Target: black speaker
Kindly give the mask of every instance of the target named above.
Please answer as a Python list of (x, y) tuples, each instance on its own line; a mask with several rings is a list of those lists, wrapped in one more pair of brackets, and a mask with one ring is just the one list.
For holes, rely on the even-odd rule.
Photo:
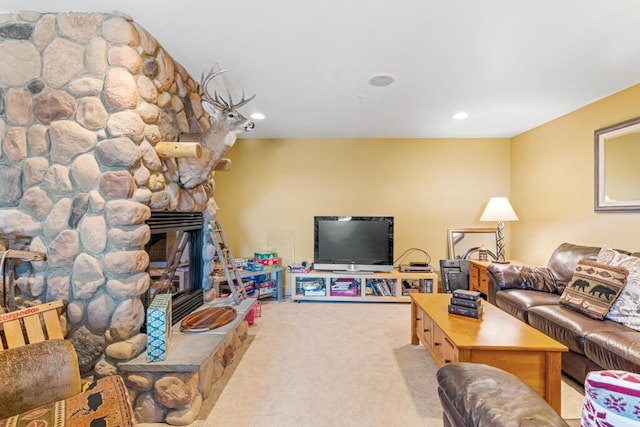
[(469, 289), (469, 264), (468, 260), (462, 259), (449, 259), (445, 260), (440, 260), (440, 267), (443, 292), (450, 293), (457, 289)]

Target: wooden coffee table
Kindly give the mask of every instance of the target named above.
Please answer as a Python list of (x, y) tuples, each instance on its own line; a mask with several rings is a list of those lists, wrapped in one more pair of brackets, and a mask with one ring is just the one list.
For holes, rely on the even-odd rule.
[(483, 363), (500, 368), (515, 375), (535, 390), (559, 413), (561, 409), (561, 353), (568, 351), (567, 347), (485, 301), (482, 302), (484, 313), (481, 320), (448, 313), (447, 307), (451, 299), (451, 294), (411, 294), (411, 342), (416, 346), (421, 341), (438, 366), (455, 362), (466, 362)]

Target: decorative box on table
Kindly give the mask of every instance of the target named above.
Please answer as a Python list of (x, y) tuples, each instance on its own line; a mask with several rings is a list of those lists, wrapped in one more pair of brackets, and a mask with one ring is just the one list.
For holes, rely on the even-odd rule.
[(147, 361), (161, 361), (166, 359), (171, 335), (172, 317), (171, 294), (157, 294), (147, 309)]

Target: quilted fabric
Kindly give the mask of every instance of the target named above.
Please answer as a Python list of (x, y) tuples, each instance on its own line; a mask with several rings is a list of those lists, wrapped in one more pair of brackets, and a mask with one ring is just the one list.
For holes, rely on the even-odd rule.
[(593, 371), (588, 374), (585, 381), (585, 401), (582, 414), (581, 427), (607, 427), (640, 426), (640, 375), (622, 371), (604, 370), (606, 371)]
[(629, 271), (626, 284), (615, 302), (607, 314), (605, 318), (624, 325), (640, 332), (640, 258), (633, 256), (624, 254), (606, 246), (601, 249), (598, 255), (597, 261), (603, 263), (614, 266), (621, 266), (625, 268)]
[(36, 408), (18, 415), (0, 421), (0, 427), (86, 427), (90, 426), (111, 427), (130, 427), (135, 425), (127, 390), (121, 377), (114, 375), (99, 379), (88, 387), (86, 391), (70, 398)]
[(563, 305), (580, 312), (585, 315), (599, 320), (603, 320), (625, 284), (628, 273), (625, 267), (612, 266), (582, 259), (576, 267), (572, 278), (565, 288), (559, 301)]

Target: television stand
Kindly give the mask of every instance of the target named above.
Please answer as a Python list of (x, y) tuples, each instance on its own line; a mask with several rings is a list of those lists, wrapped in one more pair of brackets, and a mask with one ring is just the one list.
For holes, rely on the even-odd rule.
[(293, 301), (339, 301), (362, 302), (410, 302), (409, 294), (417, 292), (422, 293), (430, 293), (437, 292), (437, 274), (425, 272), (383, 272), (345, 271), (319, 271), (313, 270), (307, 273), (291, 273), (291, 293)]
[(340, 270), (335, 270), (331, 272), (337, 274), (348, 275), (346, 274), (363, 275), (369, 275), (375, 273), (372, 271), (358, 271)]

